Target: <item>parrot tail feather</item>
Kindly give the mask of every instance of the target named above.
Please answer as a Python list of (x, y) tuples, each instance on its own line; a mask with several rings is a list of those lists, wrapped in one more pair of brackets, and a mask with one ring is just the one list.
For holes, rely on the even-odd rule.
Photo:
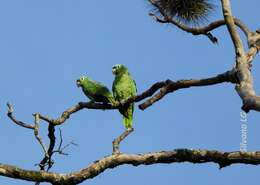
[(128, 117), (130, 118), (124, 117), (123, 118), (123, 122), (126, 129), (132, 128), (132, 119), (133, 121), (132, 116)]

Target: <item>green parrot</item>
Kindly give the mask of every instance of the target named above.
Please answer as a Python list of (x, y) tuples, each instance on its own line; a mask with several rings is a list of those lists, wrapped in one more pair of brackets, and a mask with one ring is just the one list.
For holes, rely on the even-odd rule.
[[(112, 72), (115, 76), (112, 89), (115, 100), (120, 102), (129, 98), (130, 97), (135, 96), (137, 92), (136, 85), (135, 81), (133, 79), (125, 66), (121, 64), (120, 64), (113, 66), (112, 71)], [(123, 121), (124, 125), (127, 130), (132, 128), (132, 124), (134, 108), (134, 103), (129, 104), (129, 105), (119, 108), (120, 113), (123, 115)]]
[(81, 76), (80, 79), (76, 80), (76, 83), (78, 87), (81, 87), (85, 95), (93, 102), (97, 102), (110, 103), (114, 104), (115, 102), (114, 98), (112, 94), (108, 88), (101, 83), (93, 80), (86, 76)]

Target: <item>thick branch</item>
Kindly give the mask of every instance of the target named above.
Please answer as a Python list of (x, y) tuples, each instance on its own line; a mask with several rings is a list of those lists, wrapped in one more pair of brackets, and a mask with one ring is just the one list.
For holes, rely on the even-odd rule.
[(49, 182), (55, 184), (61, 184), (65, 185), (72, 184), (77, 184), (82, 182), (88, 179), (93, 178), (103, 172), (107, 169), (114, 168), (121, 165), (127, 164), (135, 166), (142, 165), (149, 165), (163, 163), (180, 163), (182, 162), (199, 163), (197, 164), (211, 162), (218, 164), (220, 168), (239, 163), (244, 164), (260, 165), (260, 151), (254, 152), (241, 152), (237, 151), (233, 152), (221, 152), (213, 150), (199, 150), (181, 149), (177, 149), (172, 151), (164, 151), (152, 153), (140, 154), (123, 154), (113, 155), (106, 157), (100, 160), (96, 161), (87, 167), (79, 171), (67, 174), (63, 174), (40, 171), (32, 171), (26, 170), (13, 166), (8, 165), (0, 164), (0, 175), (13, 178), (26, 180), (31, 181), (45, 182)]
[(251, 74), (249, 62), (253, 59), (254, 55), (256, 55), (258, 51), (258, 47), (257, 43), (259, 38), (258, 37), (258, 33), (251, 34), (251, 38), (249, 39), (253, 38), (254, 42), (251, 41), (253, 40), (249, 40), (249, 44), (250, 46), (249, 53), (245, 54), (242, 41), (241, 40), (239, 34), (236, 29), (232, 15), (231, 7), (230, 5), (230, 1), (228, 0), (221, 0), (223, 13), (226, 23), (228, 29), (234, 45), (234, 47), (236, 54), (236, 63), (237, 77), (239, 81), (239, 82), (236, 86), (236, 90), (243, 102), (243, 104), (242, 108), (245, 112), (249, 112), (252, 108), (252, 110), (260, 111), (260, 97), (256, 95), (253, 84), (253, 78)]
[(26, 170), (19, 168), (18, 167), (4, 164), (0, 164), (0, 175), (3, 176), (12, 178), (36, 182), (55, 182), (59, 181), (60, 183), (62, 175), (57, 173), (52, 173), (41, 171), (36, 171)]
[(237, 32), (231, 10), (230, 1), (228, 0), (221, 0), (222, 4), (222, 9), (225, 21), (231, 37), (233, 42), (234, 46), (237, 56), (242, 57), (245, 55), (244, 52), (243, 44), (238, 32)]

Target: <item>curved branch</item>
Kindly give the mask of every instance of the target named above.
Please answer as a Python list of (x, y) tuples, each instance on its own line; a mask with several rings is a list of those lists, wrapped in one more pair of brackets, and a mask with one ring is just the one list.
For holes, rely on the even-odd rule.
[[(173, 81), (169, 80), (158, 82), (154, 84), (148, 89), (142, 93), (136, 96), (131, 97), (117, 105), (106, 104), (89, 102), (81, 102), (71, 107), (64, 111), (60, 117), (56, 119), (52, 119), (39, 113), (39, 118), (55, 126), (63, 124), (71, 115), (85, 108), (90, 109), (97, 109), (106, 110), (117, 109), (121, 106), (134, 102), (139, 102), (149, 97), (152, 97), (143, 103), (139, 105), (139, 109), (143, 110), (150, 106), (161, 99), (167, 94), (175, 91), (180, 89), (198, 86), (204, 86), (213, 85), (225, 82), (237, 83), (236, 74), (234, 70), (226, 72), (210, 78), (200, 79), (196, 79)], [(160, 91), (155, 96), (154, 94), (160, 89)]]
[(47, 116), (46, 116), (39, 114), (40, 119), (41, 119), (53, 125), (60, 125), (64, 123), (72, 114), (81, 110), (85, 108), (90, 109), (95, 109), (106, 110), (117, 109), (121, 106), (134, 102), (138, 102), (146, 98), (151, 96), (159, 89), (165, 85), (165, 82), (158, 82), (154, 84), (150, 87), (150, 88), (139, 95), (132, 97), (123, 102), (121, 102), (117, 105), (106, 104), (89, 102), (80, 102), (74, 106), (71, 107), (64, 111), (60, 117), (56, 119), (52, 119)]
[(221, 0), (222, 5), (222, 9), (225, 21), (229, 32), (233, 42), (236, 53), (238, 57), (243, 57), (245, 55), (242, 41), (240, 37), (238, 32), (237, 31), (235, 26), (235, 22), (233, 18), (231, 10), (230, 1), (228, 0)]
[(13, 110), (14, 110), (11, 104), (9, 103), (7, 103), (8, 111), (7, 116), (16, 124), (22, 127), (34, 130), (36, 128), (32, 125), (28, 124), (16, 119), (13, 115)]
[(81, 110), (85, 108), (90, 109), (102, 109), (100, 110), (109, 109), (116, 109), (119, 107), (108, 104), (96, 103), (90, 102), (80, 102), (74, 106), (71, 107), (64, 111), (60, 117), (56, 119), (52, 119), (47, 116), (46, 116), (39, 114), (40, 119), (41, 119), (53, 125), (60, 125), (64, 123), (68, 118), (69, 120), (70, 115)]
[(236, 75), (235, 71), (231, 70), (233, 71), (228, 71), (224, 73), (218, 75), (214, 77), (202, 79), (195, 80), (197, 79), (184, 80), (180, 80), (175, 82), (170, 80), (167, 80), (165, 85), (160, 89), (160, 92), (159, 92), (152, 97), (141, 104), (139, 106), (140, 109), (143, 110), (154, 104), (156, 102), (163, 98), (164, 96), (177, 90), (192, 87), (205, 86), (219, 84), (219, 83), (228, 82), (235, 83), (237, 82)]
[(181, 162), (199, 163), (197, 164), (212, 162), (218, 164), (220, 168), (239, 163), (243, 164), (260, 165), (260, 151), (252, 152), (241, 152), (237, 151), (231, 152), (222, 152), (214, 150), (201, 150), (181, 149), (177, 149), (172, 151), (164, 151), (151, 153), (141, 154), (125, 154), (111, 155), (97, 161), (91, 164), (87, 167), (75, 172), (67, 174), (54, 173), (50, 172), (25, 170), (17, 167), (3, 164), (0, 164), (0, 175), (3, 176), (19, 179), (31, 181), (45, 182), (49, 182), (53, 184), (61, 184), (65, 185), (74, 184), (78, 184), (88, 179), (93, 178), (105, 171), (105, 170), (117, 167), (118, 166), (127, 164), (135, 166), (144, 165), (148, 165), (164, 163), (183, 163)]
[[(226, 24), (225, 20), (219, 20), (215, 21), (204, 27), (197, 28), (193, 28), (179, 22), (173, 19), (168, 17), (164, 12), (162, 8), (153, 0), (149, 0), (150, 3), (157, 8), (161, 15), (162, 15), (163, 19), (160, 18), (152, 13), (150, 13), (150, 16), (153, 16), (157, 22), (164, 23), (168, 23), (172, 24), (176, 26), (182, 30), (186, 32), (191, 33), (194, 35), (198, 35), (202, 34), (206, 35), (209, 32), (213, 30)], [(247, 26), (240, 20), (236, 18), (234, 18), (235, 24), (243, 31), (247, 38), (250, 36), (251, 32)]]
[(3, 176), (12, 178), (17, 179), (30, 181), (37, 182), (49, 182), (53, 183), (54, 182), (61, 181), (61, 177), (62, 175), (57, 173), (53, 173), (42, 171), (35, 171), (22, 169), (15, 166), (3, 164), (0, 163), (0, 175)]
[(33, 115), (35, 116), (35, 123), (34, 134), (37, 141), (38, 141), (42, 148), (46, 157), (49, 158), (49, 157), (46, 146), (45, 145), (42, 139), (39, 134), (39, 121), (40, 123), (39, 115), (37, 114)]

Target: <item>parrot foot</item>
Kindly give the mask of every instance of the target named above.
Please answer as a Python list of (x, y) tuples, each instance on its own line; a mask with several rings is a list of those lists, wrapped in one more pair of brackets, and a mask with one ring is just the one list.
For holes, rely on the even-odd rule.
[(132, 128), (128, 128), (125, 132), (121, 134), (118, 138), (114, 139), (113, 143), (112, 141), (113, 147), (113, 155), (117, 155), (120, 154), (119, 146), (121, 142), (122, 141), (132, 132), (135, 130)]
[(113, 107), (117, 107), (120, 106), (120, 102), (118, 101), (115, 101), (111, 102), (111, 104)]

